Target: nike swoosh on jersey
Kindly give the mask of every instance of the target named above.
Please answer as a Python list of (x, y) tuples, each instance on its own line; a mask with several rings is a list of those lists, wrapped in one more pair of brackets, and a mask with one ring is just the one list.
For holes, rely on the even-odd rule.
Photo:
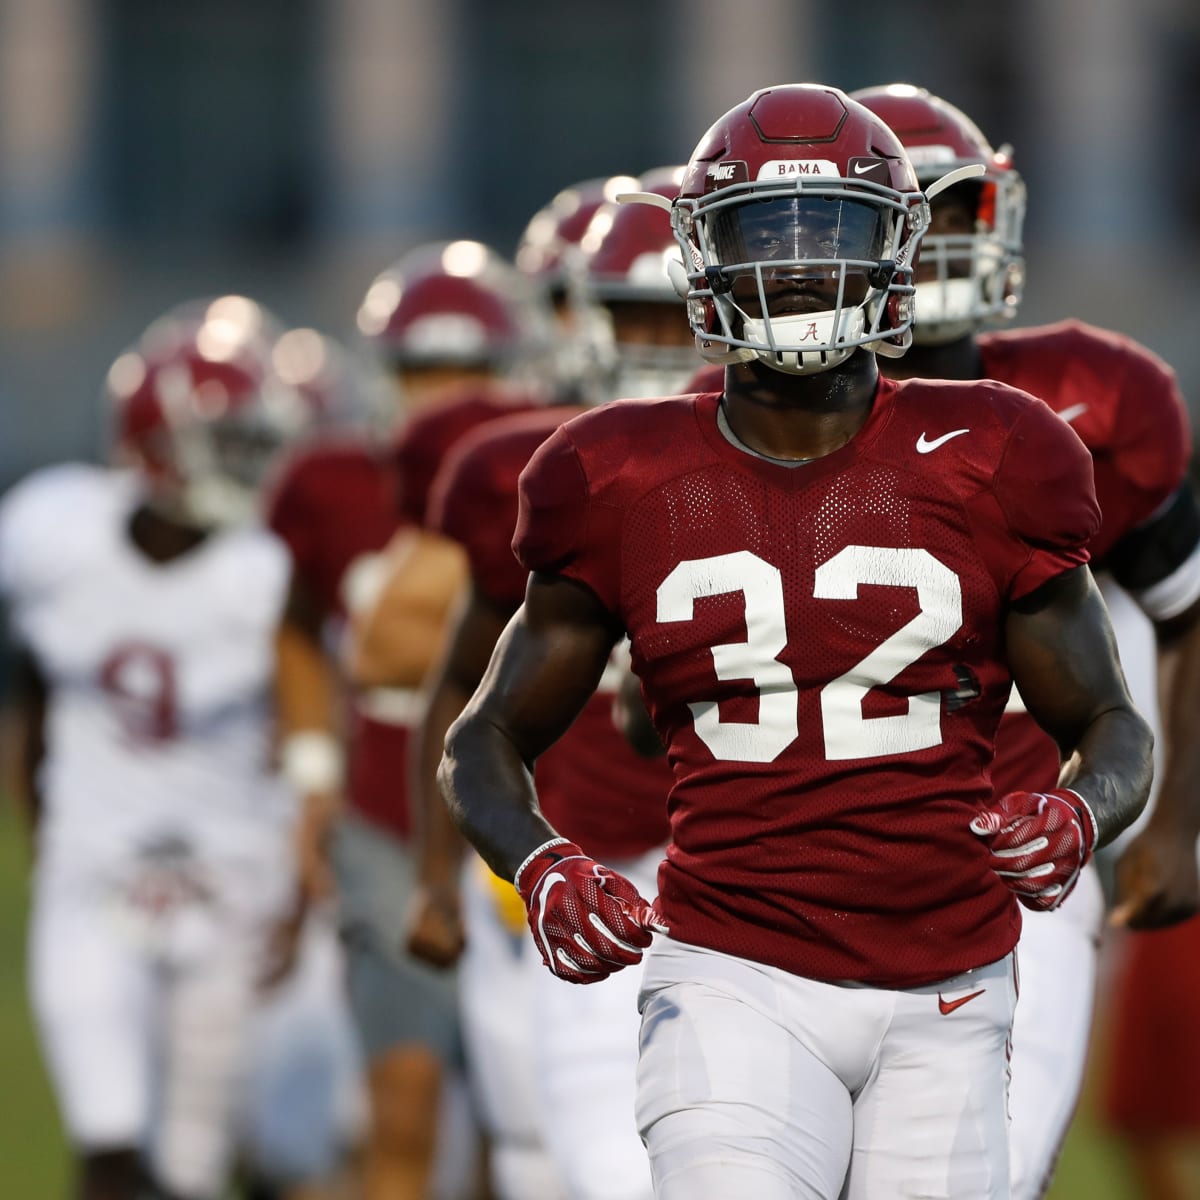
[(1058, 414), (1062, 420), (1069, 423), (1087, 411), (1089, 406), (1087, 403), (1080, 403), (1068, 407), (1060, 411)]
[(942, 1015), (948, 1015), (956, 1010), (984, 993), (987, 989), (979, 989), (979, 990), (957, 999), (948, 1001), (939, 993), (938, 998), (938, 1002), (939, 1010)]
[(924, 432), (917, 438), (916, 449), (918, 453), (927, 454), (938, 448), (953, 438), (969, 432), (968, 428), (961, 428), (947, 433), (928, 441)]

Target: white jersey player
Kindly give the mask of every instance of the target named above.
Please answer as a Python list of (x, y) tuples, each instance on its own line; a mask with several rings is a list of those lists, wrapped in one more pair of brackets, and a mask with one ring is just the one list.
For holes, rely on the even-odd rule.
[(87, 1200), (139, 1197), (144, 1169), (163, 1196), (194, 1198), (218, 1196), (224, 1185), (243, 1062), (243, 1039), (270, 942), (292, 902), (292, 795), (273, 769), (269, 687), (273, 666), (272, 634), (285, 598), (289, 562), (282, 543), (239, 517), (251, 510), (258, 471), (285, 432), (295, 396), (270, 375), (253, 326), (236, 310), (150, 330), (137, 351), (118, 360), (109, 376), (121, 449), (137, 464), (130, 471), (74, 464), (46, 469), (21, 482), (0, 505), (0, 587), (40, 701), (42, 755), (30, 778), (40, 807), (29, 963), (34, 1012), (68, 1135), (80, 1157), (80, 1193)]

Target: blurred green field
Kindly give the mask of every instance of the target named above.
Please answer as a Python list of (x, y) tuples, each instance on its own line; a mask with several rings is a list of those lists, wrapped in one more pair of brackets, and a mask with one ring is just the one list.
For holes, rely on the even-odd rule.
[[(10, 805), (0, 802), (0, 1080), (0, 1196), (5, 1200), (64, 1200), (67, 1194), (67, 1161), (56, 1112), (44, 1075), (30, 1021), (24, 985), (24, 927), (27, 895), (26, 878), (27, 849), (24, 835)], [(1096, 1133), (1085, 1105), (1068, 1141), (1061, 1168), (1048, 1200), (1136, 1200), (1121, 1156)]]
[(42, 1067), (30, 1020), (24, 984), (24, 933), (27, 893), (28, 841), (9, 803), (0, 796), (0, 1079), (0, 1196), (8, 1200), (59, 1200), (67, 1195), (67, 1161), (55, 1107)]

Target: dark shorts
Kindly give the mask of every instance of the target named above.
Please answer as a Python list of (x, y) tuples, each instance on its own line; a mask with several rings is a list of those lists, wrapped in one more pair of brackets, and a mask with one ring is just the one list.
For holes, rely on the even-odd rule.
[(443, 1061), (457, 1066), (462, 1058), (457, 1005), (457, 971), (437, 970), (415, 961), (403, 948), (404, 924), (416, 881), (416, 864), (409, 846), (360, 818), (348, 814), (340, 823), (334, 845), (333, 860), (338, 883), (341, 933), (345, 949), (350, 1003), (368, 1061), (413, 1043), (430, 1047)]

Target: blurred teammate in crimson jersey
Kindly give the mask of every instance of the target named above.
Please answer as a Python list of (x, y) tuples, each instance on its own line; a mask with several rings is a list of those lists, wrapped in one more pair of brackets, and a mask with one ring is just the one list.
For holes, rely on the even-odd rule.
[[(913, 269), (929, 211), (901, 144), (882, 121), (832, 87), (797, 84), (760, 91), (719, 119), (698, 144), (670, 214), (687, 263), (688, 317), (702, 354), (727, 364), (724, 393), (612, 404), (563, 424), (539, 449), (523, 474), (515, 551), (531, 575), (524, 604), (501, 638), (482, 685), (450, 732), (439, 778), (452, 813), (494, 871), (515, 879), (542, 959), (562, 979), (593, 984), (638, 961), (657, 935), (644, 968), (637, 1118), (662, 1200), (705, 1195), (879, 1199), (916, 1194), (964, 1199), (1008, 1196), (1007, 1047), (1016, 992), (1012, 954), (1024, 905), (1051, 908), (1068, 895), (1090, 853), (1138, 815), (1150, 785), (1152, 736), (1130, 703), (1084, 548), (1099, 523), (1086, 449), (1040, 401), (999, 383), (895, 383), (879, 377), (875, 356), (908, 347)], [(585, 705), (622, 633), (676, 779), (668, 804), (671, 839), (654, 902), (561, 835), (539, 809), (530, 767)], [(992, 796), (989, 774), (996, 728), (1014, 680), (1037, 718), (1080, 763), (1070, 788)]]
[[(538, 1195), (531, 1159), (505, 1134), (522, 1115), (538, 1114), (535, 1127), (550, 1154), (555, 1184), (567, 1197), (636, 1200), (653, 1195), (649, 1171), (633, 1118), (637, 979), (634, 973), (599, 996), (561, 988), (539, 969), (524, 931), (524, 907), (512, 887), (471, 855), (462, 888), (467, 940), (461, 985), (468, 1034), (477, 1028), (482, 1036), (471, 1040), (471, 1068), (497, 1138), (492, 1151), (496, 1191), (503, 1196)], [(418, 736), (417, 787), (426, 821), (422, 841), (422, 880), (410, 935), (414, 951), (440, 963), (453, 960), (463, 943), (459, 882), (462, 843), (437, 795), (435, 775), (446, 731), (479, 683), (500, 633), (523, 599), (528, 575), (510, 549), (517, 517), (517, 478), (537, 446), (555, 429), (584, 408), (562, 405), (490, 423), (461, 440), (437, 477), (428, 514), (430, 525), (466, 549), (471, 575), (445, 658), (430, 683), (428, 713)], [(666, 273), (667, 259), (678, 259), (678, 247), (660, 211), (610, 203), (599, 208), (580, 240), (581, 260), (575, 303), (585, 302), (595, 310), (581, 314), (575, 329), (591, 327), (601, 339), (592, 361), (610, 366), (604, 385), (618, 395), (677, 391), (698, 361), (679, 298)], [(667, 840), (665, 801), (671, 778), (665, 765), (636, 757), (611, 719), (616, 683), (627, 669), (627, 653), (617, 651), (600, 687), (562, 741), (538, 762), (539, 795), (552, 820), (593, 853), (650, 887)], [(678, 191), (681, 168), (664, 168), (623, 184), (672, 198)], [(497, 908), (508, 915), (506, 925), (492, 917)]]
[[(1198, 772), (1190, 726), (1200, 700), (1200, 511), (1186, 474), (1191, 445), (1186, 408), (1169, 367), (1128, 338), (1071, 320), (1043, 327), (980, 333), (985, 321), (1013, 317), (1020, 298), (1024, 188), (1007, 152), (996, 153), (966, 114), (920, 88), (894, 84), (853, 94), (892, 127), (909, 153), (922, 183), (966, 162), (985, 165), (984, 179), (953, 188), (932, 202), (932, 223), (917, 273), (915, 346), (903, 360), (884, 364), (884, 373), (899, 378), (958, 379), (992, 378), (1021, 388), (1046, 402), (1091, 450), (1102, 525), (1090, 544), (1093, 571), (1109, 571), (1155, 623), (1166, 655), (1180, 660), (1169, 695), (1167, 764), (1153, 813), (1118, 861), (1117, 920), (1140, 929), (1175, 923), (1197, 910), (1196, 838), (1200, 828), (1196, 791)], [(1087, 1052), (1103, 898), (1095, 870), (1089, 867), (1075, 892), (1059, 911), (1027, 918), (1020, 943), (1022, 995), (1014, 1029), (1012, 1106), (1013, 1197), (1034, 1200), (1045, 1191), (1077, 1099)], [(1062, 766), (1059, 749), (1014, 694), (1000, 727), (991, 779), (997, 797), (1018, 786), (1054, 787)], [(960, 423), (970, 424), (972, 411), (964, 406)]]
[(308, 404), (270, 366), (275, 323), (257, 303), (241, 295), (183, 305), (155, 323), (109, 370), (105, 399), (112, 436), (112, 464), (60, 464), (36, 472), (13, 488), (0, 507), (0, 586), (20, 648), (17, 703), (22, 730), (22, 777), (37, 823), (29, 969), (32, 1004), (68, 1139), (77, 1159), (76, 1194), (86, 1200), (133, 1200), (144, 1195), (215, 1199), (228, 1183), (238, 1103), (249, 1069), (249, 1028), (262, 985), (287, 969), (295, 949), (294, 798), (274, 769), (270, 699), (272, 634), (286, 594), (287, 558), (284, 546), (254, 522), (257, 483), (271, 458), (310, 425)]
[[(394, 937), (412, 886), (408, 805), (402, 788), (413, 693), (440, 646), (444, 616), (464, 573), (460, 554), (425, 540), (410, 513), (421, 511), (437, 458), (446, 447), (424, 442), (415, 450), (398, 429), (405, 419), (449, 403), (469, 388), (472, 405), (488, 412), (513, 412), (530, 402), (513, 380), (543, 343), (540, 313), (522, 278), (492, 251), (474, 241), (417, 247), (373, 282), (359, 312), (359, 328), (393, 380), (395, 401), (386, 439), (333, 438), (292, 460), (274, 486), (268, 519), (292, 552), (291, 594), (278, 639), (278, 688), (284, 733), (284, 764), (308, 800), (302, 843), (312, 891), (329, 889), (323, 850), (344, 789), (346, 805), (337, 822), (334, 854), (352, 1005), (367, 1059), (373, 1118), (365, 1158), (367, 1200), (426, 1196), (434, 1158), (443, 1065), (458, 1056), (453, 977), (432, 972), (401, 953)], [(327, 653), (376, 598), (386, 580), (395, 593), (391, 614), (403, 632), (404, 660), (394, 666), (391, 688), (383, 689)], [(342, 689), (347, 689), (348, 760), (342, 780), (340, 710)]]

